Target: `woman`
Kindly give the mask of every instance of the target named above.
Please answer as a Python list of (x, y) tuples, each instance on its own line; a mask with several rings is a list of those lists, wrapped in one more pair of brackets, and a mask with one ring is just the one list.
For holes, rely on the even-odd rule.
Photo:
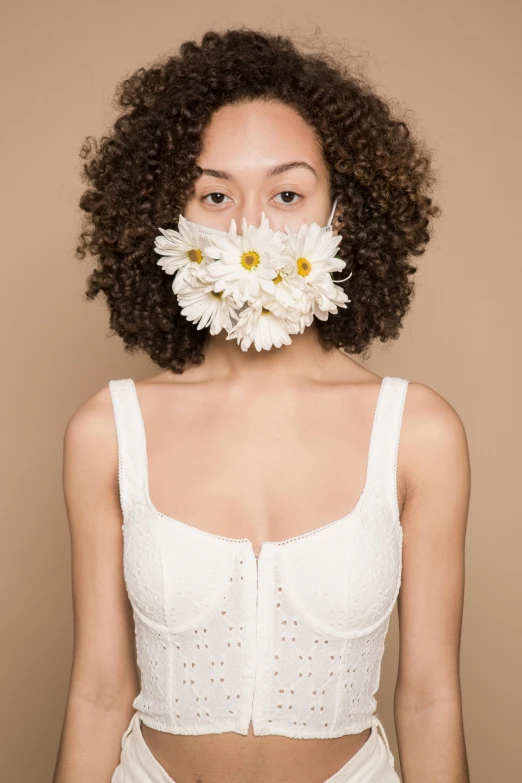
[(67, 425), (64, 448), (64, 487), (72, 539), (75, 628), (74, 664), (55, 782), (298, 783), (399, 780), (375, 699), (389, 618), (397, 599), (400, 622), (400, 662), (394, 712), (405, 783), (468, 781), (458, 666), (463, 595), (464, 543), (469, 491), (469, 464), (464, 426), (450, 404), (428, 386), (370, 372), (347, 354), (365, 355), (373, 340), (396, 339), (413, 293), (411, 256), (424, 253), (430, 220), (441, 212), (427, 194), (433, 182), (428, 152), (369, 85), (326, 56), (305, 55), (287, 38), (242, 29), (204, 35), (201, 44), (183, 43), (179, 55), (136, 73), (120, 85), (119, 103), (123, 110), (110, 136), (85, 147), (87, 189), (80, 202), (89, 219), (78, 252), (99, 258), (89, 280), (88, 298), (104, 293), (112, 326), (129, 351), (144, 350), (162, 371), (137, 384), (128, 377), (112, 381), (81, 406)]

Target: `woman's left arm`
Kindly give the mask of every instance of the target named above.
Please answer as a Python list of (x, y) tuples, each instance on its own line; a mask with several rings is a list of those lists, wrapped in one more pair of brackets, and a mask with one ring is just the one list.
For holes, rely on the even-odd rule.
[(410, 383), (404, 414), (398, 460), (405, 480), (406, 497), (401, 516), (403, 531), (403, 564), (401, 588), (397, 602), (400, 634), (399, 666), (394, 705), (395, 721), (404, 783), (469, 783), (469, 772), (464, 735), (459, 667), (465, 574), (465, 541), (471, 481), (467, 437), (461, 420), (451, 405), (433, 389), (421, 383)]

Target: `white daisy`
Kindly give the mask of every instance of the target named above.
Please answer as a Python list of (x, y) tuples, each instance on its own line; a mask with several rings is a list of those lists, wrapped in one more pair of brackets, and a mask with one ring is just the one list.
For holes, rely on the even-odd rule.
[(274, 290), (272, 295), (283, 307), (295, 307), (300, 308), (303, 294), (303, 286), (300, 280), (297, 279), (297, 274), (295, 271), (295, 264), (286, 263), (276, 269), (277, 275), (273, 278)]
[(346, 303), (350, 301), (345, 291), (332, 280), (331, 273), (342, 270), (346, 265), (345, 261), (334, 256), (342, 237), (338, 235), (333, 235), (329, 232), (322, 232), (317, 222), (310, 225), (302, 225), (297, 233), (292, 231), (285, 226), (288, 237), (285, 249), (285, 255), (287, 260), (286, 273), (291, 281), (291, 286), (300, 287), (302, 291), (302, 313), (300, 323), (300, 332), (312, 323), (314, 315), (321, 320), (327, 320), (329, 313), (337, 313), (339, 306), (346, 307)]
[(327, 272), (340, 271), (346, 266), (346, 262), (334, 256), (342, 239), (341, 235), (334, 235), (328, 231), (321, 231), (321, 227), (315, 222), (310, 225), (303, 224), (297, 233), (285, 226), (288, 238), (285, 246), (285, 257), (301, 280), (309, 285), (314, 283)]
[(204, 282), (209, 283), (209, 281), (201, 277), (199, 273), (199, 269), (195, 269), (195, 264), (191, 263), (181, 268), (176, 273), (172, 285), (172, 289), (175, 294), (178, 294), (181, 289), (185, 287), (193, 284), (197, 286), (199, 282)]
[(312, 301), (313, 315), (323, 321), (327, 320), (330, 313), (334, 314), (338, 312), (338, 307), (345, 307), (351, 301), (345, 291), (339, 286), (334, 283), (329, 273), (325, 273), (322, 277), (318, 278), (316, 282), (310, 285), (309, 290), (309, 295)]
[(291, 341), (290, 334), (296, 334), (299, 328), (299, 310), (281, 305), (275, 298), (262, 293), (257, 297), (240, 312), (236, 323), (229, 332), (227, 339), (236, 339), (243, 351), (247, 351), (252, 343), (258, 351), (269, 350), (272, 346), (279, 347), (284, 344), (289, 345)]
[(205, 266), (208, 262), (205, 252), (208, 242), (207, 238), (200, 234), (199, 230), (189, 225), (181, 214), (178, 221), (179, 231), (168, 229), (158, 228), (162, 235), (158, 235), (155, 239), (155, 252), (162, 256), (156, 263), (168, 274), (175, 274), (178, 270), (191, 267), (193, 272), (202, 265)]
[[(182, 285), (176, 286), (177, 300), (181, 308), (181, 313), (190, 321), (197, 324), (197, 330), (210, 326), (210, 334), (215, 335), (223, 329), (229, 332), (233, 324), (232, 319), (237, 319), (237, 310), (232, 300), (221, 293), (213, 290), (213, 284), (192, 275), (190, 282), (183, 281)], [(178, 277), (182, 273), (178, 272), (173, 283), (173, 291)]]
[(242, 236), (236, 235), (235, 226), (228, 237), (212, 236), (206, 251), (207, 255), (216, 260), (206, 268), (206, 272), (215, 282), (215, 289), (221, 291), (227, 296), (231, 295), (239, 308), (249, 300), (259, 295), (261, 289), (270, 294), (274, 293), (274, 279), (277, 275), (277, 265), (285, 262), (283, 256), (284, 246), (281, 236), (270, 229), (268, 219), (263, 212), (260, 227), (248, 226), (243, 217), (242, 228)]

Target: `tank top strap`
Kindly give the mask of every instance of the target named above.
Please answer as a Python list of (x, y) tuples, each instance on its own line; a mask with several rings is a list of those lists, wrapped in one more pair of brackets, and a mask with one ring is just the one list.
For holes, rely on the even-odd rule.
[(113, 408), (118, 446), (118, 472), (120, 500), (124, 518), (129, 514), (133, 505), (143, 503), (145, 499), (145, 485), (147, 474), (147, 464), (145, 434), (134, 381), (130, 378), (109, 381), (109, 387)]
[(409, 381), (400, 377), (390, 376), (384, 376), (376, 409), (370, 449), (369, 466), (370, 495), (381, 505), (383, 498), (388, 507), (394, 510), (398, 514), (399, 510), (397, 504), (397, 461), (403, 413)]

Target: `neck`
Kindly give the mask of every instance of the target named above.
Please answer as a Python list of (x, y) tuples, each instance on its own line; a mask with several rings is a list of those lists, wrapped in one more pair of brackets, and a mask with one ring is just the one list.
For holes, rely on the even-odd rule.
[(235, 340), (226, 340), (227, 335), (224, 330), (217, 335), (209, 335), (205, 347), (205, 364), (212, 373), (221, 376), (237, 376), (246, 381), (261, 383), (269, 378), (271, 383), (278, 379), (283, 381), (312, 373), (320, 376), (328, 363), (338, 358), (338, 350), (327, 351), (320, 345), (316, 328), (314, 324), (305, 328), (303, 334), (291, 335), (292, 343), (268, 350), (257, 351), (252, 344), (247, 351), (243, 351)]

